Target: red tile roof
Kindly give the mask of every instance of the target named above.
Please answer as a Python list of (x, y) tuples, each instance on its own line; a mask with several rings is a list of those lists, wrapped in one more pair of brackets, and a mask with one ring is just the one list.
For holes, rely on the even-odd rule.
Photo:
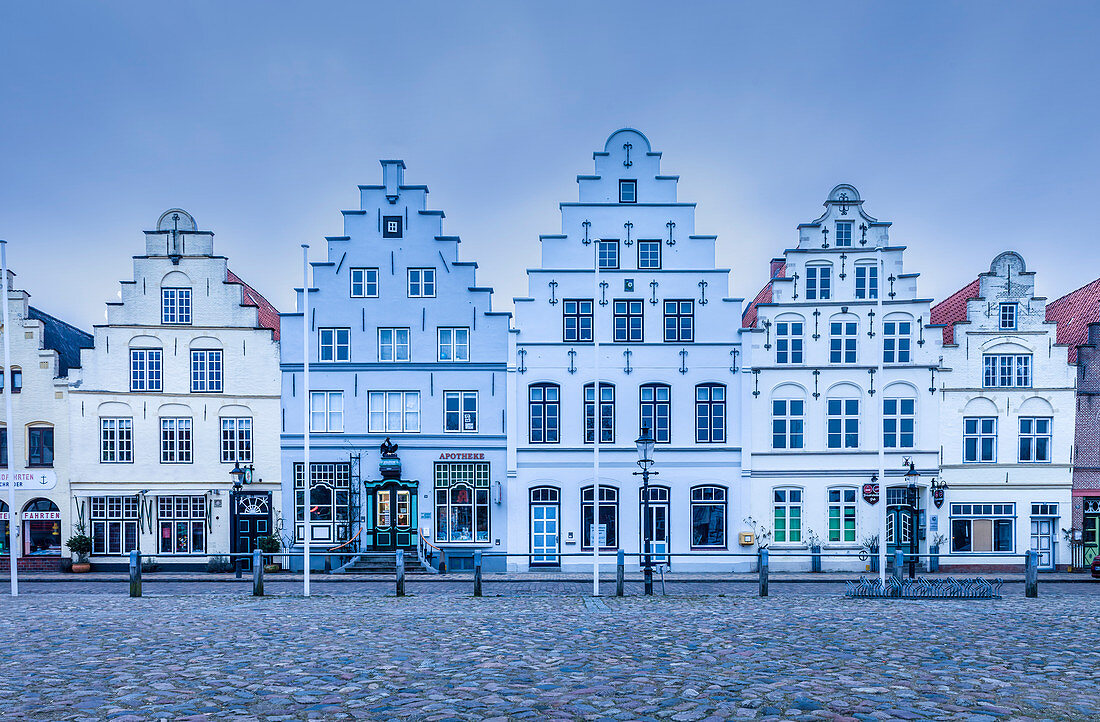
[(1077, 347), (1088, 341), (1088, 324), (1100, 321), (1100, 278), (1046, 305), (1046, 321), (1057, 323), (1056, 343), (1069, 345), (1068, 358), (1071, 365), (1077, 362)]
[(967, 301), (976, 298), (980, 288), (980, 281), (976, 279), (941, 302), (932, 307), (930, 314), (930, 323), (934, 325), (942, 324), (943, 346), (954, 344), (954, 324), (967, 321)]
[(235, 274), (227, 268), (227, 283), (238, 284), (242, 287), (242, 305), (258, 307), (258, 319), (259, 327), (270, 329), (273, 333), (274, 340), (278, 341), (280, 336), (280, 322), (279, 313), (272, 304)]
[(743, 313), (742, 324), (742, 328), (751, 328), (756, 326), (758, 315), (758, 305), (762, 303), (770, 303), (772, 300), (772, 281), (776, 278), (783, 278), (785, 273), (785, 263), (778, 259), (771, 261), (771, 279), (759, 292)]

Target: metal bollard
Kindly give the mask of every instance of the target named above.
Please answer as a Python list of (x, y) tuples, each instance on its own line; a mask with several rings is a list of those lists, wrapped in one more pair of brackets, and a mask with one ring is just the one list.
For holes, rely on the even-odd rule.
[(395, 596), (400, 597), (405, 596), (405, 574), (404, 549), (397, 549), (395, 561), (396, 565), (396, 585)]
[(235, 576), (236, 579), (242, 579), (243, 561), (242, 557), (238, 556), (234, 556), (233, 560)]
[(482, 551), (474, 551), (474, 597), (482, 597)]
[(620, 597), (624, 597), (625, 571), (625, 554), (624, 550), (620, 549), (617, 555), (616, 580), (616, 596)]
[(445, 575), (447, 571), (447, 561), (446, 550), (440, 548), (440, 561), (438, 571), (440, 575)]
[(261, 597), (264, 596), (264, 566), (261, 551), (257, 549), (253, 551), (252, 561), (253, 569), (253, 596)]
[(142, 563), (140, 551), (136, 550), (131, 550), (129, 563), (130, 597), (134, 598), (142, 596), (142, 582), (141, 565)]
[(1025, 554), (1025, 596), (1028, 598), (1038, 598), (1038, 555), (1036, 550), (1028, 550)]
[(767, 597), (769, 593), (768, 586), (769, 563), (768, 548), (759, 548), (759, 597)]

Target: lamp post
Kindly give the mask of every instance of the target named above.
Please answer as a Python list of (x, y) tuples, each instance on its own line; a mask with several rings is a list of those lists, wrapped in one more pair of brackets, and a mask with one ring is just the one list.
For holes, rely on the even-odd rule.
[(643, 490), (644, 520), (643, 524), (644, 544), (644, 593), (648, 596), (653, 596), (652, 553), (652, 520), (650, 504), (649, 483), (649, 477), (659, 472), (649, 470), (654, 462), (653, 457), (655, 441), (648, 427), (643, 427), (641, 433), (636, 442), (639, 457), (637, 463), (642, 470), (633, 474), (642, 476), (643, 484)]
[(232, 480), (231, 505), (231, 514), (230, 547), (233, 558), (235, 574), (239, 578), (241, 574), (242, 567), (237, 543), (238, 539), (238, 495), (245, 485), (252, 483), (254, 468), (252, 464), (242, 468), (236, 461), (234, 467), (230, 472)]
[(918, 513), (919, 501), (917, 481), (919, 474), (915, 469), (915, 463), (910, 459), (906, 459), (907, 468), (904, 475), (907, 485), (907, 498), (911, 511), (910, 555), (909, 564), (909, 579), (915, 579), (918, 527)]

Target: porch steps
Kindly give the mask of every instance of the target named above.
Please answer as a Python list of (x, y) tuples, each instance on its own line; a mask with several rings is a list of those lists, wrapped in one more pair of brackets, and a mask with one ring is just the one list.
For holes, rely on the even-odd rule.
[[(341, 569), (342, 573), (392, 576), (396, 575), (396, 565), (394, 555), (387, 553), (375, 553), (363, 552), (356, 559)], [(405, 575), (428, 573), (421, 566), (417, 558), (415, 549), (406, 549), (405, 554)]]

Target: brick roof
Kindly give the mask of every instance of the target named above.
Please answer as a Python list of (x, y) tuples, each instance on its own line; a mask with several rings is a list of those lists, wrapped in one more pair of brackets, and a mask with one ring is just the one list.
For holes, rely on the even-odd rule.
[(742, 328), (749, 328), (756, 327), (758, 315), (758, 305), (764, 303), (770, 303), (772, 300), (772, 281), (776, 278), (783, 278), (785, 273), (785, 264), (781, 259), (776, 259), (771, 262), (771, 279), (759, 292), (743, 313), (742, 322)]
[(227, 268), (227, 283), (239, 284), (242, 288), (242, 305), (258, 307), (258, 319), (259, 327), (270, 329), (273, 333), (274, 340), (278, 341), (280, 337), (279, 313), (270, 302), (235, 274)]
[(944, 300), (932, 307), (930, 314), (930, 323), (934, 325), (942, 324), (943, 345), (954, 345), (954, 324), (967, 321), (967, 301), (978, 297), (980, 282), (976, 279)]
[(1071, 364), (1075, 364), (1077, 360), (1077, 347), (1088, 342), (1088, 324), (1100, 321), (1100, 278), (1046, 305), (1046, 321), (1057, 323), (1056, 339), (1058, 344), (1068, 344), (1068, 359)]
[(43, 322), (43, 347), (57, 351), (59, 361), (58, 376), (67, 377), (69, 369), (80, 367), (80, 349), (94, 347), (94, 337), (90, 334), (79, 329), (31, 305), (28, 309), (28, 317)]

